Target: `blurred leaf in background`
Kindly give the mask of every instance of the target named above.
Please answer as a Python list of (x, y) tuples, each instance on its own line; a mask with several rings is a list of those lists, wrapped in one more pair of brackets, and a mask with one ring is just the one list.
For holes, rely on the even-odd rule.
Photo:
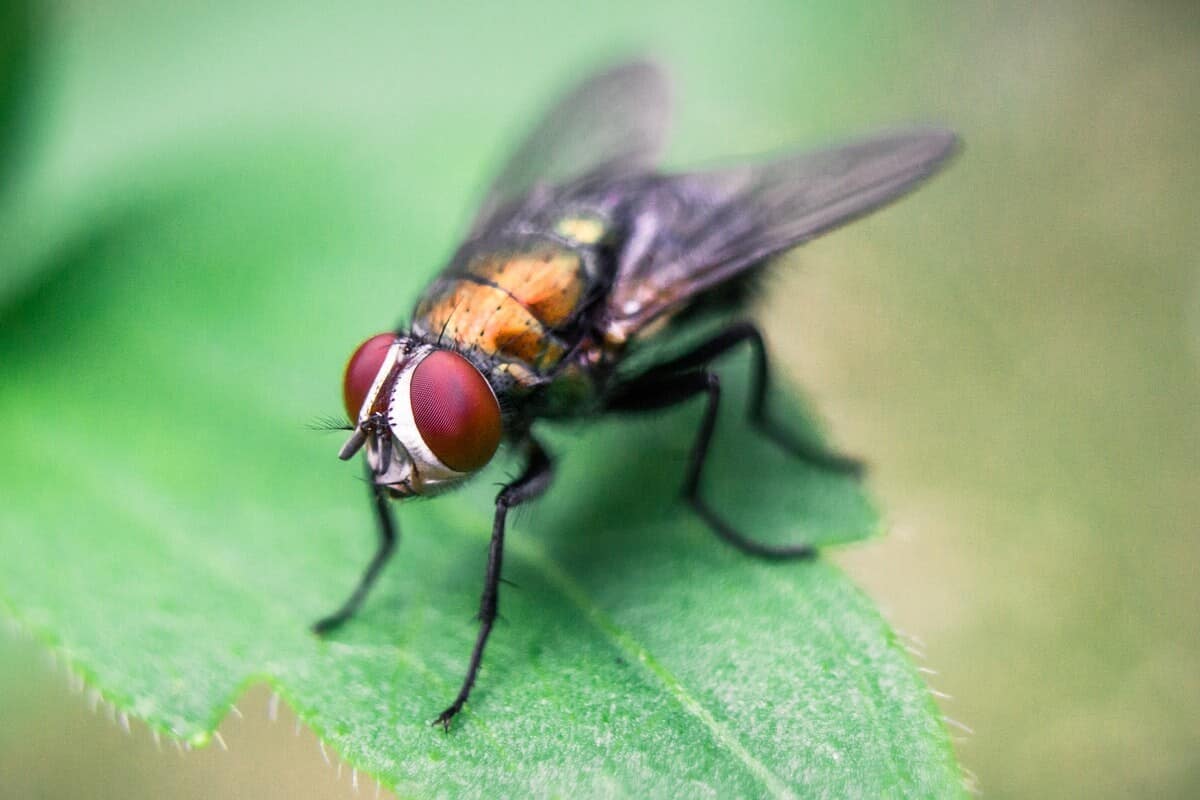
[(0, 3), (0, 188), (10, 185), (10, 173), (22, 159), (21, 139), (26, 132), (25, 127), (31, 117), (29, 104), (33, 81), (34, 13), (31, 4), (14, 0)]

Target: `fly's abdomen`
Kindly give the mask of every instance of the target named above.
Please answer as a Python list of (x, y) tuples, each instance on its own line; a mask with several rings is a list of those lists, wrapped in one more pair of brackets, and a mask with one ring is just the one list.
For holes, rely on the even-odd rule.
[(520, 249), (503, 249), (476, 253), (433, 285), (420, 300), (415, 313), (414, 329), (432, 343), (440, 342), (512, 364), (518, 374), (521, 367), (543, 376), (558, 365), (571, 344), (562, 336), (578, 314), (586, 292), (586, 269), (580, 254), (555, 244), (548, 243)]

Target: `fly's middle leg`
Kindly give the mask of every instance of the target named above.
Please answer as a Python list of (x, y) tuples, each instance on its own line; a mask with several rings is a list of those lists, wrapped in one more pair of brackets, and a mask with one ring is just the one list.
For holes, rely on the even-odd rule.
[(720, 538), (749, 554), (765, 559), (782, 560), (812, 558), (816, 553), (815, 548), (808, 543), (779, 546), (764, 544), (744, 535), (718, 515), (701, 495), (700, 486), (703, 469), (715, 427), (721, 394), (719, 377), (713, 372), (701, 370), (681, 373), (661, 373), (657, 369), (619, 388), (610, 399), (608, 405), (613, 411), (648, 411), (676, 405), (698, 395), (704, 395), (706, 399), (705, 411), (690, 453), (683, 488), (684, 499)]
[(677, 373), (706, 368), (709, 362), (744, 343), (749, 344), (753, 352), (748, 418), (760, 433), (794, 456), (824, 469), (859, 477), (865, 472), (865, 465), (859, 459), (832, 452), (818, 444), (804, 441), (775, 421), (768, 413), (766, 404), (770, 375), (770, 368), (763, 337), (756, 325), (745, 320), (733, 324), (687, 353), (653, 368), (652, 373), (664, 374)]

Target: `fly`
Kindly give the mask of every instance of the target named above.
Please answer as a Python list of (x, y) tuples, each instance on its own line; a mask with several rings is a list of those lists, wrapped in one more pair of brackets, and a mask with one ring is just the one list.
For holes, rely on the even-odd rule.
[(835, 471), (859, 474), (860, 462), (799, 443), (765, 413), (769, 363), (761, 333), (751, 322), (736, 322), (684, 354), (630, 372), (630, 354), (687, 328), (699, 311), (734, 312), (741, 306), (755, 277), (773, 257), (896, 199), (936, 171), (956, 149), (956, 136), (947, 130), (927, 128), (888, 132), (826, 149), (728, 169), (672, 174), (654, 169), (669, 119), (669, 81), (656, 65), (635, 61), (592, 76), (550, 109), (492, 184), (464, 241), (448, 264), (417, 301), (410, 326), (371, 337), (355, 350), (346, 367), (342, 391), (352, 433), (338, 455), (344, 460), (364, 452), (379, 535), (378, 548), (355, 590), (339, 610), (313, 625), (323, 635), (355, 614), (393, 551), (397, 532), (388, 500), (432, 495), (457, 487), (487, 465), (503, 441), (524, 455), (524, 471), (498, 493), (479, 615), (480, 628), (459, 693), (434, 722), (447, 729), (470, 695), (498, 609), (506, 517), (509, 510), (542, 494), (550, 486), (554, 463), (533, 432), (534, 421), (657, 410), (702, 397), (706, 406), (683, 480), (683, 498), (718, 537), (749, 554), (768, 559), (802, 559), (815, 554), (811, 544), (766, 545), (741, 532), (706, 503), (700, 481), (720, 401), (720, 382), (709, 363), (739, 345), (753, 350), (754, 370), (748, 417), (754, 428), (796, 456)]

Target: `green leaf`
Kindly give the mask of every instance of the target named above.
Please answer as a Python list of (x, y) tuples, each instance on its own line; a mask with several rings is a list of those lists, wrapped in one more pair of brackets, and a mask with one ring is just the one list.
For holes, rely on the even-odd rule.
[[(195, 177), (130, 197), (37, 270), (43, 282), (0, 317), (0, 410), (7, 456), (0, 465), (0, 602), (115, 704), (170, 735), (203, 744), (245, 685), (266, 680), (346, 759), (406, 795), (668, 795), (684, 791), (721, 796), (950, 796), (962, 793), (947, 735), (926, 689), (871, 603), (828, 561), (767, 565), (721, 544), (675, 497), (700, 408), (546, 430), (561, 467), (549, 496), (517, 515), (507, 555), (501, 624), (492, 639), (476, 691), (449, 736), (428, 724), (456, 692), (473, 639), (495, 485), (517, 467), (505, 458), (462, 493), (397, 508), (403, 535), (397, 557), (358, 618), (326, 642), (309, 634), (306, 625), (338, 603), (353, 585), (375, 541), (358, 468), (336, 461), (341, 436), (309, 432), (304, 423), (338, 408), (340, 366), (357, 341), (407, 311), (447, 243), (381, 236), (391, 222), (365, 176), (317, 151), (274, 143), (269, 151), (201, 158)], [(862, 538), (878, 525), (860, 485), (796, 463), (743, 425), (745, 360), (733, 357), (721, 367), (728, 387), (715, 453), (704, 478), (715, 506), (757, 538), (830, 544)], [(797, 405), (776, 392), (773, 411), (796, 431), (812, 428)]]

